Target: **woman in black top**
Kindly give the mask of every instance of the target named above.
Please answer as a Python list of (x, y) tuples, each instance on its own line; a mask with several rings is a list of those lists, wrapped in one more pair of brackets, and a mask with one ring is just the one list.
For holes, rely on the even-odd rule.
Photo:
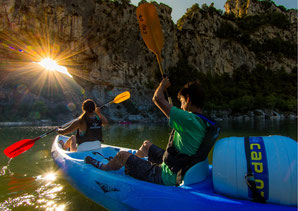
[(83, 102), (82, 107), (83, 112), (79, 118), (66, 128), (62, 129), (58, 129), (57, 133), (63, 135), (71, 133), (77, 131), (76, 135), (72, 135), (69, 139), (64, 145), (62, 141), (58, 143), (60, 143), (66, 151), (69, 147), (70, 151), (77, 151), (77, 146), (85, 142), (99, 141), (102, 142), (102, 126), (108, 125), (108, 121), (105, 116), (101, 114), (99, 106), (98, 108), (92, 99), (88, 99)]

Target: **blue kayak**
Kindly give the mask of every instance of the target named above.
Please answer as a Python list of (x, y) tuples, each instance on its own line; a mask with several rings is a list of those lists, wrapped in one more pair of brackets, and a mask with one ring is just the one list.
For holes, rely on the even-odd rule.
[(76, 188), (81, 193), (96, 203), (110, 210), (203, 210), (266, 210), (297, 210), (297, 206), (289, 206), (267, 203), (259, 203), (248, 200), (239, 199), (227, 197), (214, 192), (212, 177), (212, 166), (207, 164), (209, 168), (208, 173), (203, 181), (197, 183), (187, 182), (179, 186), (166, 186), (145, 182), (131, 177), (125, 174), (123, 168), (117, 171), (108, 172), (98, 169), (91, 165), (84, 162), (85, 156), (90, 156), (104, 163), (109, 161), (104, 158), (114, 157), (120, 150), (130, 152), (134, 154), (136, 150), (101, 144), (101, 148), (87, 151), (77, 152), (71, 152), (63, 150), (58, 142), (61, 140), (65, 142), (70, 137), (57, 135), (53, 143), (51, 152), (54, 161), (63, 172), (70, 184)]

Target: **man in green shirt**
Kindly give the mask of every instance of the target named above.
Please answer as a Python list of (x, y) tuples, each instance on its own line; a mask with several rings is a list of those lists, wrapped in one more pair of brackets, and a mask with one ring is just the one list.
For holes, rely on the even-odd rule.
[[(178, 98), (181, 103), (181, 109), (169, 104), (165, 97), (164, 92), (170, 85), (169, 78), (164, 78), (154, 93), (153, 101), (169, 120), (170, 127), (174, 129), (170, 138), (168, 146), (166, 150), (161, 149), (146, 139), (135, 155), (125, 151), (121, 151), (106, 165), (100, 163), (90, 157), (85, 158), (86, 162), (106, 171), (117, 170), (124, 166), (126, 174), (130, 175), (138, 179), (154, 183), (166, 185), (177, 185), (176, 181), (177, 173), (187, 164), (189, 157), (196, 154), (205, 136), (206, 130), (206, 124), (203, 119), (199, 115), (201, 114), (205, 99), (204, 92), (199, 82), (188, 83), (178, 92)], [(148, 161), (141, 158), (148, 157)]]

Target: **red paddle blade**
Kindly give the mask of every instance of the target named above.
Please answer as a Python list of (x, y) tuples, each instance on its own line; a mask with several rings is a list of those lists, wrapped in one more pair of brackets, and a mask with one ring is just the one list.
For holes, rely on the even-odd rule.
[(4, 153), (7, 157), (12, 158), (13, 158), (30, 149), (40, 137), (33, 139), (24, 139), (17, 142), (11, 145), (4, 150)]

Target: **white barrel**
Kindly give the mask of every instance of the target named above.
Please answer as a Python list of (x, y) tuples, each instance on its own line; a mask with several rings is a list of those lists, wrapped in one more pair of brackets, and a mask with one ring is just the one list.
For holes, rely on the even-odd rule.
[[(250, 165), (255, 177), (256, 186), (260, 194), (265, 198), (266, 202), (293, 206), (297, 206), (297, 142), (287, 136), (275, 136), (253, 137), (249, 137)], [(227, 137), (216, 142), (213, 153), (213, 168), (212, 172), (213, 184), (215, 192), (228, 196), (236, 198), (248, 199), (252, 199), (252, 194), (248, 187), (245, 177), (248, 171), (245, 148), (244, 137)]]

